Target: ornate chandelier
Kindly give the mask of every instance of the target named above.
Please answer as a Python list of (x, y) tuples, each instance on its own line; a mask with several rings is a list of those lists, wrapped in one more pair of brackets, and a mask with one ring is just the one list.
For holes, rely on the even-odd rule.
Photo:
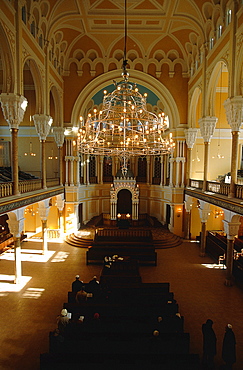
[(92, 113), (89, 113), (85, 122), (80, 116), (80, 128), (78, 134), (78, 149), (80, 153), (85, 154), (112, 156), (120, 157), (123, 175), (125, 176), (127, 172), (129, 158), (133, 156), (142, 156), (161, 155), (166, 154), (172, 151), (175, 145), (170, 134), (169, 139), (164, 138), (164, 133), (168, 123), (168, 119), (163, 112), (157, 116), (157, 115), (147, 110), (146, 103), (147, 94), (142, 95), (138, 90), (137, 84), (129, 81), (129, 73), (127, 72), (126, 47), (127, 30), (126, 23), (126, 0), (125, 3), (125, 42), (122, 79), (119, 83), (114, 81), (115, 90), (110, 93), (104, 92), (103, 102), (101, 110), (94, 109)]

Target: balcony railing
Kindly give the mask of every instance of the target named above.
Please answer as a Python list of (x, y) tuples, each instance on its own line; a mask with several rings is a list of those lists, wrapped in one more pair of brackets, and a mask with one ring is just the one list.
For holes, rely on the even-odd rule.
[[(226, 183), (211, 181), (207, 181), (207, 185), (206, 190), (207, 191), (220, 194), (223, 195), (228, 196), (230, 192), (230, 184)], [(190, 187), (202, 190), (203, 186), (203, 180), (200, 180), (190, 179)], [(242, 199), (243, 199), (243, 185), (239, 184), (236, 184), (236, 191), (235, 198)]]
[[(42, 180), (40, 179), (36, 179), (32, 180), (29, 180), (19, 181), (19, 190), (21, 194), (37, 190), (40, 190), (42, 187)], [(13, 195), (13, 182), (3, 182), (5, 183), (0, 183), (0, 196), (1, 198), (6, 197)], [(52, 179), (47, 179), (47, 188), (57, 186), (59, 185), (59, 178), (50, 178)]]

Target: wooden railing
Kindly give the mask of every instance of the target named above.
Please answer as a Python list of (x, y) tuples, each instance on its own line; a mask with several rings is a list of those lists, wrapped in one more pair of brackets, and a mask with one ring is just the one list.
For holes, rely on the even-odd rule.
[[(19, 181), (19, 190), (21, 194), (37, 190), (40, 190), (42, 187), (42, 180), (40, 179), (36, 179), (32, 180), (29, 180)], [(0, 183), (0, 196), (1, 198), (6, 197), (13, 195), (13, 182), (7, 182), (5, 183)], [(54, 178), (52, 179), (47, 179), (47, 188), (57, 186), (59, 185), (59, 178)]]

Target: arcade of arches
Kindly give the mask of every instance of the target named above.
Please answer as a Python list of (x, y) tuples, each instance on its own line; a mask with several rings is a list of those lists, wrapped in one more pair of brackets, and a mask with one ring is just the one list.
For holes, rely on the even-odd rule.
[(168, 117), (169, 126), (165, 133), (166, 138), (171, 132), (176, 146), (172, 153), (159, 156), (130, 157), (127, 176), (122, 176), (119, 158), (80, 154), (77, 147), (77, 130), (81, 116), (86, 117), (91, 110), (101, 108), (103, 90), (111, 91), (114, 81), (120, 80), (124, 45), (123, 28), (124, 3), (117, 0), (65, 0), (61, 1), (41, 0), (1, 0), (0, 20), (0, 216), (1, 238), (11, 237), (15, 248), (15, 283), (22, 278), (22, 267), (18, 256), (23, 236), (40, 238), (43, 255), (49, 252), (48, 241), (70, 234), (85, 226), (90, 220), (102, 215), (111, 227), (116, 225), (119, 213), (123, 219), (129, 214), (129, 226), (137, 226), (146, 214), (156, 219), (172, 233), (186, 240), (196, 241), (200, 235), (199, 257), (208, 259), (207, 232), (212, 231), (226, 239), (226, 268), (221, 282), (229, 287), (233, 285), (234, 246), (235, 238), (240, 242), (243, 235), (243, 139), (242, 133), (243, 113), (243, 0), (176, 0), (127, 0), (128, 29), (127, 54), (129, 77), (143, 91), (148, 93), (147, 109), (157, 114), (163, 110)]

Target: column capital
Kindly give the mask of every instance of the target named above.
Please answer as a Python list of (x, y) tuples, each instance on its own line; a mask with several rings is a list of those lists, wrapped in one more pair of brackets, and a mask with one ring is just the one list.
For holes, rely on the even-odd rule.
[(4, 117), (8, 124), (10, 129), (18, 129), (19, 125), (23, 120), (24, 114), (28, 103), (27, 99), (23, 96), (12, 93), (1, 93), (0, 96), (0, 100)]
[(225, 220), (223, 220), (224, 228), (224, 230), (227, 235), (227, 239), (232, 240), (233, 240), (236, 235), (238, 235), (239, 230), (240, 222), (229, 222)]
[(200, 201), (199, 215), (200, 215), (201, 222), (202, 222), (206, 223), (210, 214), (210, 204), (203, 201)]
[(32, 116), (35, 126), (37, 133), (40, 139), (40, 141), (45, 141), (50, 131), (50, 130), (53, 120), (51, 116), (44, 114), (36, 114)]
[(65, 136), (64, 133), (65, 129), (62, 127), (53, 127), (53, 132), (55, 141), (58, 148), (61, 148), (63, 145)]
[(218, 120), (218, 118), (217, 117), (205, 116), (207, 117), (203, 117), (197, 122), (199, 122), (201, 135), (203, 137), (204, 141), (210, 143), (211, 139), (212, 135), (213, 137), (215, 127)]
[(224, 105), (226, 113), (227, 120), (229, 125), (230, 125), (232, 131), (240, 131), (240, 128), (243, 122), (243, 97), (241, 96), (234, 96), (236, 97), (229, 98), (225, 100)]
[(23, 207), (19, 209), (8, 213), (8, 218), (7, 222), (9, 227), (9, 229), (14, 238), (17, 238), (21, 236), (21, 233), (24, 229), (24, 209)]
[(198, 129), (196, 128), (191, 128), (187, 129), (184, 129), (184, 131), (187, 147), (190, 149), (192, 149), (195, 143), (198, 131)]

